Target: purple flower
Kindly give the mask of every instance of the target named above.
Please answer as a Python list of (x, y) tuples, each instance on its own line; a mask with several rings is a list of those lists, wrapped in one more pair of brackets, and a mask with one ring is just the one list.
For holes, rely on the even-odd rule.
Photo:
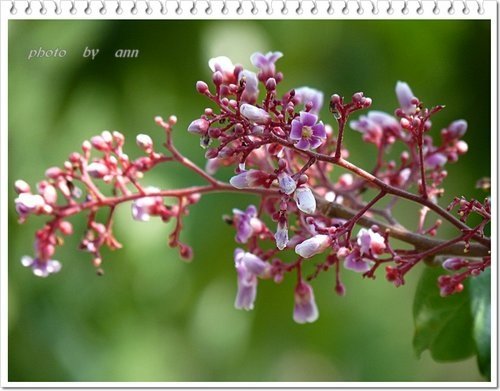
[(240, 111), (242, 116), (243, 116), (250, 121), (259, 124), (265, 124), (270, 120), (270, 115), (266, 111), (262, 109), (247, 103), (245, 103), (240, 106)]
[[(132, 211), (133, 219), (139, 221), (149, 221), (151, 214), (155, 214), (156, 211), (163, 203), (162, 197), (158, 196), (154, 196), (152, 197), (143, 197), (138, 199), (133, 202), (132, 207)], [(157, 188), (153, 187), (149, 187), (144, 190), (148, 193), (155, 193), (161, 191)]]
[(344, 266), (347, 269), (357, 272), (363, 273), (368, 271), (371, 267), (371, 262), (367, 259), (362, 258), (359, 248), (355, 248), (352, 252), (345, 257)]
[(372, 229), (361, 228), (357, 236), (357, 243), (360, 248), (360, 255), (368, 254), (372, 254), (375, 258), (381, 254), (385, 251), (386, 247), (385, 241), (382, 235), (373, 231)]
[(263, 223), (257, 217), (257, 209), (253, 204), (247, 207), (245, 212), (238, 209), (233, 209), (234, 218), (236, 229), (237, 229), (236, 240), (239, 243), (246, 243), (254, 233), (257, 233), (261, 231), (263, 227)]
[(251, 253), (245, 252), (239, 248), (235, 250), (234, 255), (235, 267), (237, 271), (237, 279), (238, 289), (235, 304), (236, 309), (242, 309), (249, 310), (253, 309), (257, 291), (257, 285), (258, 281), (257, 276), (265, 274), (269, 269), (270, 265)]
[(398, 81), (395, 89), (397, 97), (400, 107), (406, 115), (412, 115), (416, 113), (416, 105), (411, 102), (415, 97), (410, 88), (408, 84), (404, 82)]
[(42, 260), (38, 258), (33, 258), (29, 256), (24, 256), (20, 259), (23, 266), (31, 268), (34, 275), (40, 277), (46, 277), (52, 274), (59, 272), (62, 266), (60, 262), (56, 260)]
[(295, 289), (294, 297), (295, 301), (293, 316), (294, 321), (300, 324), (308, 323), (312, 323), (318, 319), (319, 315), (318, 309), (316, 304), (312, 287), (308, 283), (300, 282)]
[(458, 139), (462, 137), (463, 137), (467, 130), (468, 125), (466, 121), (464, 120), (456, 120), (450, 124), (446, 130), (447, 130), (447, 134), (446, 134), (448, 139)]
[(41, 195), (37, 194), (25, 193), (21, 193), (15, 200), (15, 207), (17, 212), (21, 217), (25, 217), (32, 213), (35, 213), (42, 210), (45, 205), (45, 200)]
[(274, 76), (276, 70), (275, 65), (276, 61), (284, 55), (280, 52), (269, 52), (265, 55), (259, 52), (257, 52), (252, 54), (250, 59), (253, 65), (261, 70), (262, 74), (264, 75), (266, 80), (270, 77)]
[(280, 218), (280, 220), (278, 223), (277, 230), (275, 234), (276, 245), (279, 250), (283, 250), (286, 246), (288, 242), (289, 238), (288, 237), (288, 228), (287, 223), (285, 218), (282, 222)]
[(313, 256), (323, 252), (324, 250), (328, 248), (331, 243), (331, 238), (327, 235), (318, 234), (306, 240), (299, 244), (295, 248), (295, 252), (299, 255), (304, 258), (309, 258)]
[(242, 94), (242, 100), (252, 104), (256, 102), (259, 92), (257, 75), (253, 72), (246, 70), (244, 70), (239, 73), (238, 78), (238, 84), (241, 80), (245, 80), (245, 86), (244, 90)]
[(295, 96), (301, 104), (305, 105), (311, 102), (312, 106), (310, 112), (314, 114), (318, 114), (322, 107), (324, 98), (322, 92), (318, 90), (312, 88), (306, 87), (303, 87), (295, 89)]
[(300, 185), (296, 190), (294, 194), (294, 198), (296, 202), (297, 207), (303, 212), (309, 214), (314, 214), (316, 207), (316, 201), (314, 196), (310, 188), (305, 185)]
[(293, 119), (291, 126), (290, 139), (295, 141), (295, 145), (297, 148), (305, 150), (310, 149), (315, 149), (321, 145), (326, 139), (326, 133), (325, 128), (322, 122), (317, 123), (318, 117), (314, 114), (302, 111), (300, 114), (300, 119)]
[(281, 191), (286, 194), (289, 195), (293, 193), (295, 191), (296, 187), (296, 183), (291, 176), (284, 172), (281, 172), (278, 176), (278, 183)]

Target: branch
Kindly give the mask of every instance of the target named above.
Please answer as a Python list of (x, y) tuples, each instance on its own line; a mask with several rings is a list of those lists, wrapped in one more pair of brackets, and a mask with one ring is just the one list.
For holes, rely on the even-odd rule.
[[(437, 239), (433, 239), (426, 236), (410, 232), (400, 225), (388, 225), (377, 220), (364, 216), (356, 220), (358, 224), (364, 227), (369, 228), (374, 225), (378, 225), (382, 231), (386, 231), (392, 237), (413, 245), (419, 249), (426, 250), (440, 246), (448, 241)], [(474, 257), (482, 257), (490, 255), (490, 248), (480, 243), (470, 243), (470, 247), (468, 252), (464, 254), (464, 248), (465, 242), (461, 241), (442, 249), (435, 254), (438, 255), (452, 255)], [(317, 198), (318, 207), (325, 216), (346, 219), (350, 219), (356, 215), (355, 211), (340, 204), (336, 203), (330, 203)]]

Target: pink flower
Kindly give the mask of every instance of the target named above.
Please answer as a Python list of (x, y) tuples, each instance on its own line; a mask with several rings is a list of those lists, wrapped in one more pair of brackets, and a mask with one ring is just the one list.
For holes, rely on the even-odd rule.
[(318, 117), (314, 114), (302, 111), (299, 119), (293, 119), (291, 126), (290, 139), (293, 140), (296, 147), (303, 150), (314, 149), (318, 148), (326, 140), (326, 133), (325, 128), (322, 122), (317, 123)]
[(434, 169), (442, 167), (448, 162), (447, 156), (441, 153), (437, 152), (435, 153), (431, 153), (426, 156), (424, 160), (424, 165), (429, 169)]
[(105, 176), (109, 174), (109, 170), (107, 166), (101, 163), (97, 162), (91, 162), (87, 167), (87, 171), (90, 176), (94, 178), (101, 179)]
[(293, 316), (294, 321), (300, 324), (308, 323), (312, 323), (318, 319), (319, 315), (318, 309), (315, 300), (314, 293), (312, 287), (308, 284), (304, 282), (299, 282), (295, 289), (294, 299), (295, 299), (294, 309)]
[(220, 57), (211, 58), (208, 63), (210, 68), (213, 72), (220, 72), (223, 78), (223, 82), (227, 84), (232, 83), (236, 81), (234, 74), (235, 67), (232, 62), (228, 57), (224, 56), (218, 56)]
[(318, 234), (306, 240), (299, 244), (295, 248), (295, 252), (299, 255), (304, 258), (309, 258), (322, 252), (328, 248), (332, 241), (330, 237), (327, 235)]
[(376, 258), (385, 251), (386, 248), (385, 241), (382, 235), (373, 231), (372, 229), (368, 229), (362, 228), (359, 232), (357, 236), (357, 243), (360, 247), (360, 251), (361, 255), (370, 254)]

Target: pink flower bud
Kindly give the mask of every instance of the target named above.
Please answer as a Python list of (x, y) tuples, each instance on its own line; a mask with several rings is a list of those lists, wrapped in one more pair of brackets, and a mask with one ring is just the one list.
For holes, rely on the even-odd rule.
[(49, 184), (48, 184), (44, 186), (41, 192), (41, 194), (47, 204), (51, 204), (52, 205), (56, 203), (57, 199), (57, 192), (55, 187)]
[(45, 206), (45, 202), (44, 198), (40, 195), (36, 194), (35, 195), (28, 193), (21, 193), (15, 200), (15, 205), (17, 213), (22, 217), (26, 217), (28, 215), (32, 213), (36, 213), (42, 211), (43, 207)]
[(206, 83), (202, 81), (198, 81), (196, 84), (196, 88), (199, 93), (204, 94), (208, 92), (209, 91), (209, 87), (208, 87), (207, 83)]
[(153, 144), (151, 137), (145, 134), (140, 134), (136, 136), (136, 144), (142, 149), (147, 152), (149, 152), (152, 150)]
[(45, 176), (48, 178), (53, 179), (57, 179), (59, 176), (64, 175), (64, 171), (58, 167), (51, 167), (45, 171)]
[(25, 193), (29, 193), (30, 191), (30, 187), (28, 183), (23, 180), (17, 180), (14, 185), (16, 193), (18, 194)]
[(206, 120), (202, 118), (192, 121), (187, 130), (191, 133), (193, 133), (203, 135), (206, 133), (210, 125), (210, 123)]
[(252, 170), (244, 171), (237, 175), (232, 177), (230, 180), (230, 184), (236, 188), (241, 189), (258, 186), (263, 184), (268, 177), (268, 175), (262, 171), (250, 169)]
[(107, 166), (101, 163), (96, 162), (90, 163), (87, 168), (87, 172), (91, 177), (101, 179), (105, 176), (109, 174), (109, 170)]
[(110, 150), (110, 146), (109, 145), (104, 139), (102, 136), (95, 136), (91, 138), (91, 141), (90, 141), (93, 147), (100, 151), (108, 151)]
[(465, 154), (468, 150), (468, 145), (465, 141), (461, 140), (457, 142), (455, 146), (458, 154)]
[(71, 235), (73, 232), (73, 227), (71, 223), (67, 221), (61, 221), (59, 224), (59, 229), (63, 235)]
[(458, 139), (462, 137), (466, 133), (468, 124), (465, 120), (457, 120), (453, 122), (448, 126), (446, 135), (448, 139)]
[(444, 261), (442, 265), (444, 269), (452, 271), (456, 271), (468, 265), (468, 261), (464, 259), (458, 258), (449, 258)]

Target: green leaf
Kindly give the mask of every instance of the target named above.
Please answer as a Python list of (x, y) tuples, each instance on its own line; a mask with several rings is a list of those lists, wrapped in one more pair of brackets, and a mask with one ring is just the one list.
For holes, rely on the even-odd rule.
[(440, 275), (447, 274), (441, 267), (426, 267), (418, 284), (415, 296), (413, 309), (415, 328), (413, 345), (418, 358), (426, 349), (430, 351), (432, 358), (437, 361), (454, 361), (467, 358), (475, 353), (475, 344), (472, 334), (473, 320), (471, 315), (469, 289), (466, 282), (463, 292), (445, 297), (440, 296), (437, 280)]
[(491, 320), (491, 269), (489, 268), (479, 276), (471, 278), (470, 285), (470, 292), (471, 310), (473, 318), (473, 337), (476, 345), (478, 364), (480, 371), (489, 381), (491, 377), (491, 332), (490, 328)]

